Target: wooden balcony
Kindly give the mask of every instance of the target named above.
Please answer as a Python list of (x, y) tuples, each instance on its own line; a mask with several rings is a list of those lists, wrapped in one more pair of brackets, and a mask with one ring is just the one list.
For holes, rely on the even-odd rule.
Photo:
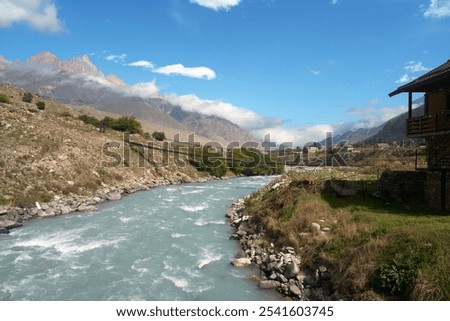
[(421, 117), (416, 117), (407, 119), (407, 135), (410, 137), (422, 137), (434, 134), (441, 134), (450, 131), (450, 111), (446, 111), (432, 115), (428, 115)]

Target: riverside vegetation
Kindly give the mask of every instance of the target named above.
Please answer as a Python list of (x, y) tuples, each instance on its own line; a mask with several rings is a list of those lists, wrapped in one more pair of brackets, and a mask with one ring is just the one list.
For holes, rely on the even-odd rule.
[[(164, 154), (164, 133), (154, 132), (153, 138), (143, 131), (141, 124), (135, 118), (111, 114), (95, 115), (86, 115), (85, 109), (97, 112), (85, 106), (72, 106), (41, 98), (14, 86), (3, 84), (0, 88), (0, 142), (2, 149), (0, 156), (0, 169), (2, 180), (0, 187), (0, 227), (4, 233), (26, 221), (35, 217), (48, 217), (75, 211), (94, 210), (96, 204), (105, 200), (118, 199), (124, 194), (160, 185), (203, 180), (221, 176), (261, 174), (274, 172), (271, 168), (267, 168), (237, 159), (235, 165), (229, 165), (215, 153), (209, 152), (209, 148), (205, 147), (203, 152), (192, 158), (182, 154), (176, 161), (173, 153)], [(130, 147), (124, 139), (124, 133), (128, 133), (133, 140), (145, 144), (150, 140), (155, 148), (150, 159), (144, 157), (138, 149)], [(114, 151), (119, 159), (115, 165), (111, 167), (111, 157), (104, 152), (105, 146), (114, 146)], [(209, 158), (214, 156), (214, 162)], [(247, 170), (251, 166), (255, 168)], [(275, 170), (281, 172), (281, 168)]]
[[(239, 217), (246, 217), (245, 237), (240, 239), (244, 249), (249, 247), (247, 235), (251, 235), (261, 252), (265, 253), (279, 249), (283, 253), (287, 249), (298, 256), (301, 263), (300, 283), (294, 285), (304, 291), (293, 296), (316, 299), (373, 300), (450, 300), (450, 277), (448, 268), (450, 264), (450, 217), (444, 213), (422, 208), (408, 208), (403, 205), (390, 203), (376, 197), (377, 183), (376, 175), (358, 173), (349, 168), (338, 170), (325, 169), (306, 173), (291, 172), (247, 199)], [(257, 257), (258, 264), (262, 269), (263, 279), (270, 279), (274, 271), (267, 266), (272, 262)], [(287, 284), (278, 283), (274, 286), (281, 292), (292, 296)], [(283, 274), (284, 267), (278, 265), (278, 270)]]
[[(237, 205), (229, 216), (243, 250), (239, 259), (259, 265), (262, 271), (260, 281), (263, 288), (276, 288), (281, 292), (296, 299), (334, 299), (367, 300), (403, 299), (424, 300), (450, 300), (449, 267), (450, 218), (426, 209), (417, 208), (409, 209), (402, 205), (389, 203), (373, 196), (377, 188), (377, 175), (384, 161), (390, 166), (399, 161), (384, 157), (380, 160), (366, 152), (362, 169), (323, 170), (305, 173), (290, 172)], [(283, 169), (268, 160), (256, 162), (266, 157), (253, 149), (238, 149), (231, 151), (233, 161), (225, 160), (219, 152), (207, 147), (191, 147), (194, 157), (182, 156), (183, 166), (177, 166), (172, 154), (167, 166), (162, 166), (163, 154), (155, 150), (153, 161), (140, 166), (142, 159), (138, 150), (131, 149), (129, 158), (123, 159), (119, 166), (105, 167), (103, 163), (112, 161), (101, 152), (104, 145), (113, 142), (117, 144), (117, 151), (125, 151), (123, 132), (137, 130), (131, 139), (145, 143), (150, 139), (134, 119), (111, 114), (88, 115), (77, 106), (65, 105), (33, 95), (29, 95), (25, 90), (7, 85), (0, 85), (0, 142), (2, 149), (0, 156), (0, 168), (2, 179), (0, 190), (0, 231), (5, 233), (29, 219), (59, 215), (74, 211), (94, 210), (96, 204), (105, 200), (119, 199), (124, 194), (160, 185), (203, 180), (216, 176), (279, 174)], [(356, 192), (349, 197), (337, 196), (334, 182), (350, 181)], [(158, 133), (152, 142), (157, 148), (164, 148), (164, 138)], [(106, 117), (110, 121), (102, 133), (99, 124)], [(405, 166), (407, 160), (403, 154), (398, 166)], [(45, 108), (38, 108), (35, 101), (44, 103)]]

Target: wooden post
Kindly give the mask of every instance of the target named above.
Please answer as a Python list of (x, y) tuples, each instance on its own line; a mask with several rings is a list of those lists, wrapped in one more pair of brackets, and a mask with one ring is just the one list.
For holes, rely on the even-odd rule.
[(443, 171), (441, 173), (441, 209), (444, 210), (446, 209), (446, 173), (447, 172)]
[(408, 117), (409, 119), (412, 118), (412, 92), (409, 92), (408, 95)]

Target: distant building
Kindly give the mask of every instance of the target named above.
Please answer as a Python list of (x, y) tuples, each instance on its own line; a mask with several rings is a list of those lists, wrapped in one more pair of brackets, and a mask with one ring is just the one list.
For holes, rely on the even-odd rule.
[[(440, 204), (442, 209), (446, 209), (446, 204), (449, 197), (447, 190), (448, 180), (450, 175), (446, 173), (450, 171), (450, 59), (448, 61), (411, 82), (403, 85), (388, 95), (391, 97), (400, 93), (408, 93), (408, 105), (407, 136), (411, 138), (423, 138), (426, 140), (427, 160), (427, 171), (434, 173), (440, 173)], [(424, 115), (417, 117), (412, 117), (412, 111), (413, 93), (424, 93)]]

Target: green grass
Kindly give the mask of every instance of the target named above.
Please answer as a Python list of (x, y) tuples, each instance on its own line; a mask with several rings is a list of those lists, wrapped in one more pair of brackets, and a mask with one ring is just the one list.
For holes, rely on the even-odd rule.
[[(363, 187), (360, 193), (354, 197), (344, 198), (325, 191), (315, 191), (298, 186), (304, 177), (296, 177), (289, 185), (274, 191), (257, 194), (250, 200), (246, 201), (246, 214), (255, 216), (264, 227), (270, 240), (280, 246), (294, 245), (303, 256), (304, 265), (314, 265), (314, 261), (326, 261), (335, 271), (335, 284), (337, 289), (345, 299), (354, 300), (382, 299), (387, 300), (450, 300), (450, 215), (446, 212), (415, 207), (408, 208), (400, 204), (388, 203), (372, 196), (377, 184), (371, 178), (362, 181)], [(307, 240), (302, 240), (296, 235), (305, 231), (311, 222), (317, 222), (321, 220), (332, 229), (325, 236), (311, 237)]]

